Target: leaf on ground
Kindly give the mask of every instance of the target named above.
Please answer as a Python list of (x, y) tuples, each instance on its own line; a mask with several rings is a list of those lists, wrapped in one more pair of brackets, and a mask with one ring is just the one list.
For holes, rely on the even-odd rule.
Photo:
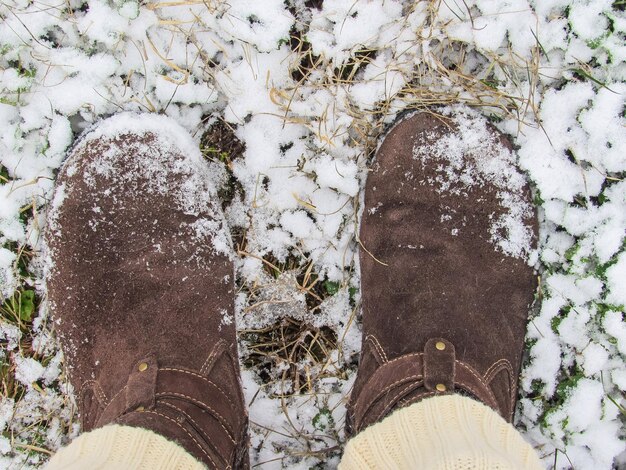
[(25, 321), (30, 321), (33, 313), (35, 309), (35, 292), (32, 290), (26, 290), (21, 293), (20, 298), (19, 312), (20, 320)]

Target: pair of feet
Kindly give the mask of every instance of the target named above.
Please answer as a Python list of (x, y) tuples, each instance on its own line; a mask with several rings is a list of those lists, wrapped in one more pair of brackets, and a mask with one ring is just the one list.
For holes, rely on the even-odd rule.
[[(123, 114), (106, 120), (81, 140), (71, 153), (59, 176), (45, 237), (49, 252), (48, 301), (78, 403), (83, 432), (112, 423), (148, 428), (176, 442), (211, 468), (248, 468), (247, 414), (240, 381), (234, 318), (233, 262), (225, 222), (214, 190), (218, 169), (205, 163), (189, 135), (165, 117)], [(534, 276), (525, 261), (534, 233), (534, 217), (523, 177), (514, 168), (509, 144), (472, 112), (467, 111), (442, 117), (419, 113), (398, 122), (382, 142), (367, 183), (360, 237), (364, 335), (359, 371), (348, 406), (347, 433), (355, 434), (396, 409), (433, 395), (462, 392), (486, 403), (510, 421), (513, 415), (527, 313), (534, 291)]]

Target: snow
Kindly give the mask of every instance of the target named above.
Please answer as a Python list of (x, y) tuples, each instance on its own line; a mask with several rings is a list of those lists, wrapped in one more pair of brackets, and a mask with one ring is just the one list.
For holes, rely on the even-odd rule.
[(7, 424), (10, 420), (13, 414), (14, 408), (15, 403), (13, 399), (9, 398), (2, 397), (0, 400), (0, 427), (5, 428)]
[(607, 302), (617, 305), (626, 306), (626, 253), (622, 252), (619, 256), (616, 263), (606, 270), (607, 281), (610, 286), (609, 293), (607, 296)]
[(16, 378), (23, 384), (30, 387), (33, 382), (35, 382), (41, 378), (45, 369), (36, 359), (16, 357), (15, 359), (17, 368)]
[(286, 231), (290, 232), (295, 236), (300, 238), (305, 237), (315, 230), (315, 225), (304, 210), (293, 211), (294, 212), (287, 211), (282, 214), (280, 220), (281, 225)]
[(269, 52), (276, 49), (281, 40), (286, 41), (289, 37), (289, 30), (294, 20), (292, 15), (284, 9), (282, 0), (269, 0), (262, 2), (251, 0), (242, 0), (232, 3), (226, 13), (218, 22), (222, 33), (224, 37), (237, 43), (253, 43), (260, 52)]
[(582, 351), (583, 357), (582, 362), (586, 376), (593, 376), (599, 374), (605, 368), (609, 358), (609, 352), (602, 346), (595, 343), (591, 343)]
[(314, 47), (314, 52), (334, 59), (335, 63), (342, 63), (358, 48), (365, 44), (377, 45), (384, 31), (394, 26), (393, 22), (401, 17), (403, 8), (399, 1), (373, 2), (365, 0), (358, 0), (354, 2), (344, 2), (340, 0), (330, 0), (324, 2), (323, 11), (313, 13), (313, 18), (308, 36)]
[(569, 22), (574, 32), (581, 38), (585, 40), (590, 40), (595, 39), (603, 35), (608, 26), (608, 18), (601, 13), (611, 9), (611, 0), (595, 0), (591, 1), (582, 2), (573, 5), (568, 16)]
[(2, 286), (2, 290), (0, 293), (3, 298), (9, 297), (16, 287), (17, 283), (17, 280), (14, 274), (14, 269), (13, 265), (16, 258), (16, 254), (5, 248), (0, 248), (0, 286)]
[(621, 354), (626, 354), (626, 325), (624, 324), (623, 313), (616, 311), (610, 311), (606, 313), (603, 321), (603, 325), (606, 332), (616, 340), (618, 349)]
[(583, 305), (598, 296), (602, 289), (602, 282), (596, 278), (591, 277), (582, 279), (571, 276), (560, 274), (556, 274), (549, 277), (546, 282), (554, 292), (566, 299), (568, 299), (578, 305)]
[[(360, 345), (358, 244), (356, 238), (362, 193), (376, 140), (404, 110), (423, 110), (434, 104), (467, 103), (437, 109), (459, 123), (461, 128), (432, 150), (454, 162), (469, 148), (482, 160), (459, 184), (496, 180), (509, 215), (493, 224), (495, 248), (533, 263), (542, 282), (527, 334), (527, 358), (522, 371), (517, 423), (549, 467), (607, 469), (625, 464), (623, 418), (607, 396), (626, 406), (626, 328), (623, 315), (626, 302), (626, 141), (624, 109), (626, 90), (626, 13), (610, 0), (478, 0), (474, 2), (411, 2), (403, 0), (325, 0), (318, 10), (299, 0), (162, 3), (71, 0), (53, 7), (20, 0), (10, 0), (0, 5), (0, 294), (4, 300), (25, 289), (34, 289), (44, 299), (41, 230), (58, 231), (54, 216), (69, 195), (53, 182), (69, 149), (84, 144), (84, 130), (93, 137), (149, 128), (159, 136), (159, 147), (179, 146), (193, 169), (200, 164), (199, 139), (218, 118), (230, 125), (246, 148), (242, 156), (232, 156), (229, 167), (241, 189), (225, 212), (228, 227), (246, 238), (236, 259), (237, 309), (234, 320), (239, 329), (259, 329), (290, 316), (333, 331), (341, 346), (329, 356), (343, 372), (333, 377), (314, 375), (315, 393), (278, 399), (281, 383), (264, 384), (257, 371), (244, 369), (244, 385), (252, 423), (252, 461), (261, 468), (335, 468), (344, 439), (343, 418)], [(12, 365), (25, 396), (17, 402), (1, 398), (0, 429), (22, 443), (36, 442), (52, 452), (77, 432), (71, 393), (63, 379), (61, 359), (43, 301), (27, 335), (13, 319), (1, 319), (2, 358)], [(209, 173), (194, 170), (176, 202), (193, 214), (203, 210), (206, 195), (225, 181), (225, 169), (217, 163)], [(516, 163), (528, 176), (539, 215), (538, 251), (529, 250), (528, 230), (520, 221), (527, 208), (507, 195), (524, 181), (515, 168)], [(332, 281), (339, 287), (312, 311), (299, 284), (308, 266), (321, 282)], [(40, 466), (46, 458), (1, 439), (0, 466)], [(515, 152), (497, 152), (485, 133), (486, 119), (509, 136)], [(213, 249), (233, 252), (221, 226), (200, 222), (194, 227), (199, 237), (221, 233)], [(169, 191), (155, 161), (141, 169), (154, 177), (154, 191)], [(92, 171), (116, 171), (106, 154)], [(38, 254), (24, 273), (16, 261)], [(260, 258), (281, 264), (281, 274), (275, 273)], [(311, 421), (328, 424), (322, 438)], [(93, 125), (114, 114), (107, 127)], [(45, 418), (49, 429), (40, 431), (36, 424)], [(147, 121), (135, 118), (140, 112), (154, 115)], [(69, 163), (62, 171), (80, 171)], [(150, 154), (160, 161), (155, 147)]]

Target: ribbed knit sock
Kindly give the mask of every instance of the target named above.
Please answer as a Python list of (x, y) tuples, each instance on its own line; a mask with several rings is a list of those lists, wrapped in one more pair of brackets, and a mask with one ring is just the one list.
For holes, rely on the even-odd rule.
[(459, 395), (448, 395), (426, 399), (396, 411), (382, 421), (369, 427), (350, 440), (346, 447), (338, 470), (393, 469), (463, 470), (468, 469), (543, 469), (536, 453), (515, 428), (490, 408), (472, 399)]
[[(348, 442), (339, 470), (384, 469), (430, 469), (445, 470), (486, 469), (542, 469), (538, 456), (530, 445), (525, 442), (517, 430), (491, 409), (472, 399), (457, 395), (452, 395), (427, 399), (395, 412), (381, 422), (369, 427)], [(46, 470), (98, 469), (109, 470), (127, 469), (180, 470), (195, 470), (206, 468), (178, 445), (151, 431), (127, 426), (111, 425), (81, 435), (68, 446), (58, 451), (48, 463)]]
[(129, 469), (148, 470), (198, 470), (207, 468), (199, 462), (179, 445), (151, 431), (139, 428), (115, 425), (109, 425), (81, 435), (65, 448), (61, 449), (54, 455), (45, 468), (47, 470), (76, 470), (80, 469), (125, 470)]

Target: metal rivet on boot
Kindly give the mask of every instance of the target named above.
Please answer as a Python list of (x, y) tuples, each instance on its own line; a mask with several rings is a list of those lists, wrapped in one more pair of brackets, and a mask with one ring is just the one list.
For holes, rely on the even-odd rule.
[(437, 391), (441, 392), (445, 392), (447, 389), (445, 385), (440, 383), (441, 384), (437, 384), (436, 387)]
[(145, 362), (143, 362), (139, 364), (138, 369), (141, 372), (143, 372), (147, 370), (148, 368), (148, 364)]
[(439, 342), (436, 343), (436, 349), (442, 351), (446, 349), (446, 346), (444, 342), (439, 341)]

